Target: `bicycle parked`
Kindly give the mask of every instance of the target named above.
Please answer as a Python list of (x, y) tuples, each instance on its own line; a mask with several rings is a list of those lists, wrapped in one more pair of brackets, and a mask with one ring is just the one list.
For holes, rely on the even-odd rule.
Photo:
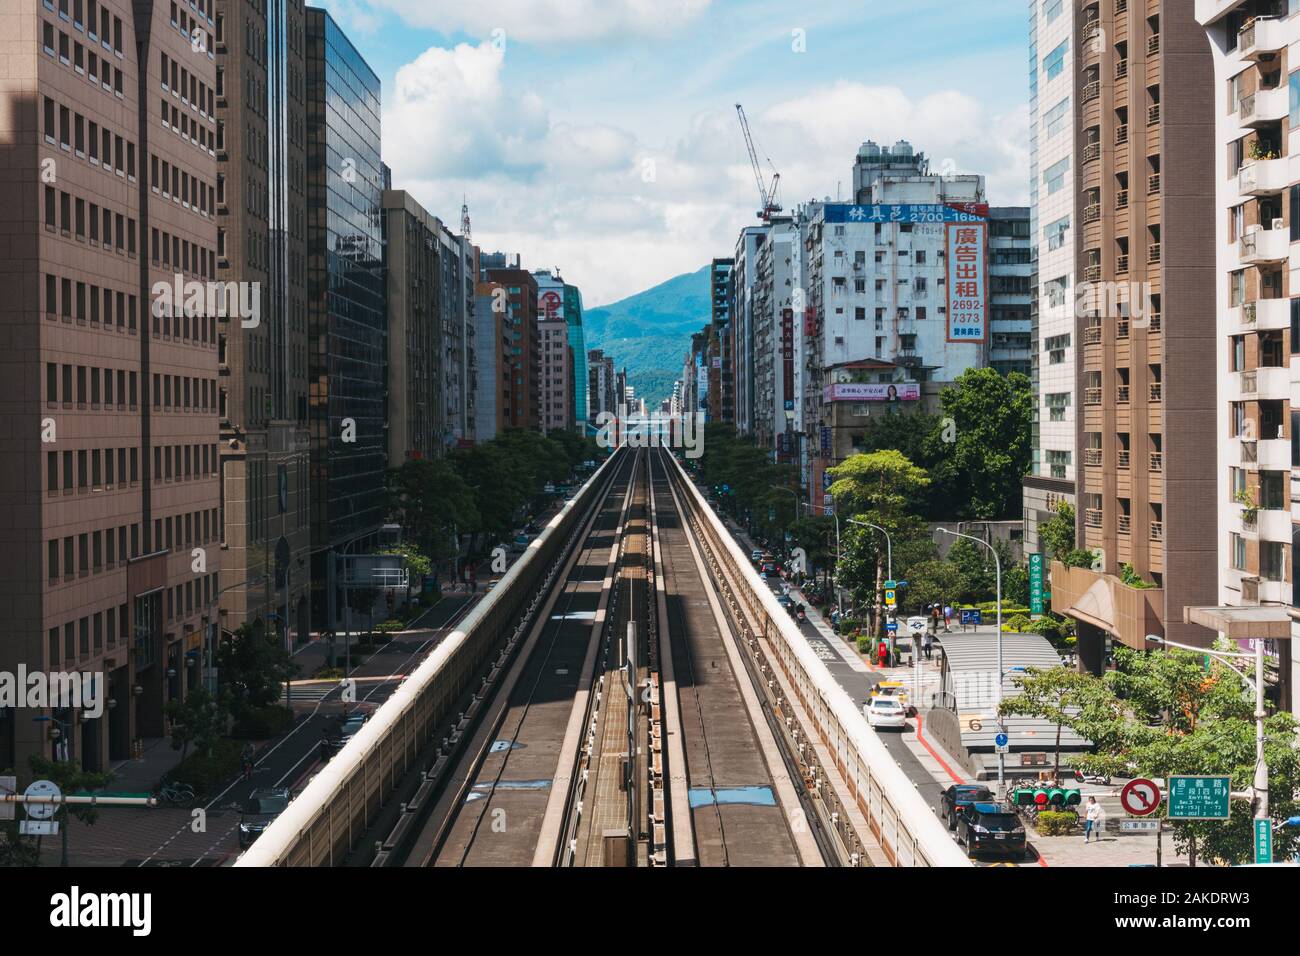
[(158, 798), (161, 802), (184, 808), (192, 806), (196, 798), (195, 790), (188, 784), (172, 782), (163, 784), (160, 788)]

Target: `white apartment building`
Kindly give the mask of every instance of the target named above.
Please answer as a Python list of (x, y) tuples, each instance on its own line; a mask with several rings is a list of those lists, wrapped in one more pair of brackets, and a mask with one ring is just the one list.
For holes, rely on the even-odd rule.
[(1208, 35), (1215, 71), (1216, 162), (1217, 302), (1217, 390), (1218, 608), (1187, 608), (1187, 619), (1246, 645), (1264, 639), (1266, 652), (1279, 663), (1279, 680), (1270, 690), (1279, 706), (1295, 710), (1300, 668), (1300, 636), (1294, 539), (1300, 530), (1300, 443), (1300, 299), (1291, 287), (1300, 258), (1295, 242), (1300, 239), (1300, 104), (1300, 3), (1250, 0), (1196, 0), (1196, 18)]
[(538, 374), (539, 423), (543, 434), (569, 427), (573, 417), (572, 400), (573, 361), (569, 357), (568, 328), (564, 306), (564, 284), (562, 279), (548, 271), (534, 271), (533, 277), (537, 284), (537, 321), (540, 367)]
[(1075, 291), (1076, 245), (1074, 101), (1076, 32), (1073, 4), (1059, 0), (1030, 0), (1031, 75), (1030, 82), (1031, 240), (1034, 246), (1033, 358), (1031, 375), (1036, 393), (1031, 474), (1024, 482), (1024, 537), (1026, 554), (1039, 552), (1038, 523), (1051, 517), (1060, 502), (1074, 503), (1076, 427), (1075, 388)]

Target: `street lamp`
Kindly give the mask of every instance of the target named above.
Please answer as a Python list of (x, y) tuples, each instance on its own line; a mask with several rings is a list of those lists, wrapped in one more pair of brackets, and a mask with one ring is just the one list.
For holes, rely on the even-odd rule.
[[(994, 559), (996, 571), (996, 617), (997, 639), (996, 644), (997, 666), (997, 678), (995, 688), (995, 708), (1000, 706), (1003, 694), (1003, 645), (1002, 622), (1002, 576), (1000, 559), (995, 548), (988, 542), (981, 538), (972, 535), (943, 528), (939, 528), (940, 533), (973, 541), (989, 550)], [(998, 752), (998, 763), (999, 801), (1005, 794), (1005, 753)], [(1000, 712), (998, 718), (999, 731), (1005, 732), (1005, 726)]]
[[(1214, 657), (1222, 661), (1243, 679), (1245, 683), (1255, 691), (1256, 763), (1253, 781), (1255, 820), (1269, 820), (1268, 797), (1269, 773), (1264, 750), (1264, 720), (1266, 716), (1264, 700), (1264, 641), (1257, 638), (1254, 654), (1216, 650), (1177, 643), (1156, 635), (1147, 634), (1146, 641)], [(1255, 660), (1255, 677), (1253, 681), (1231, 664), (1230, 659), (1251, 659)]]
[[(888, 580), (893, 581), (892, 566), (892, 538), (886, 529), (879, 525), (856, 518), (850, 518), (849, 523), (874, 529), (880, 532), (885, 536), (887, 545), (887, 568), (886, 572)], [(876, 618), (878, 624), (883, 618), (881, 610), (877, 607)], [(894, 646), (892, 638), (889, 643), (891, 654)]]

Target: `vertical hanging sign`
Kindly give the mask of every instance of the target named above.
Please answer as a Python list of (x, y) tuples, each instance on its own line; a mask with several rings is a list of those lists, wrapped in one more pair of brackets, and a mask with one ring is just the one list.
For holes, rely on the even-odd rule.
[(946, 239), (947, 341), (969, 343), (987, 341), (986, 240), (987, 222), (949, 222), (944, 225)]

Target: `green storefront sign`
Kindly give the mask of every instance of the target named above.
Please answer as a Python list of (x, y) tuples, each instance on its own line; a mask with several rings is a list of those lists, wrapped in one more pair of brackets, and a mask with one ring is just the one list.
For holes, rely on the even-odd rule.
[(1044, 614), (1043, 561), (1043, 556), (1039, 554), (1030, 554), (1029, 559), (1029, 579), (1030, 609), (1032, 614), (1039, 615)]
[(1173, 820), (1227, 820), (1230, 815), (1231, 784), (1229, 776), (1182, 775), (1168, 777), (1168, 819)]

